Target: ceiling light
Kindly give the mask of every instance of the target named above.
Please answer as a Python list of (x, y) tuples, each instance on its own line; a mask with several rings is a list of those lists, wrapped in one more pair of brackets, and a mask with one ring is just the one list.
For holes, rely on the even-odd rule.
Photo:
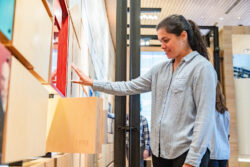
[(142, 14), (140, 17), (141, 20), (145, 19), (146, 20), (157, 20), (158, 18), (158, 17), (155, 13), (154, 15), (150, 14)]
[(222, 17), (220, 17), (219, 20), (224, 20), (224, 18)]

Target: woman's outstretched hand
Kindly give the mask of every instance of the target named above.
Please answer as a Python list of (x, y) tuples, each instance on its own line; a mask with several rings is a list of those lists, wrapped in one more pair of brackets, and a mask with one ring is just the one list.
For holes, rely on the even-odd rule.
[(88, 86), (93, 86), (93, 80), (86, 75), (74, 64), (71, 65), (71, 66), (75, 72), (76, 72), (80, 79), (80, 81), (74, 81), (72, 82), (76, 83)]

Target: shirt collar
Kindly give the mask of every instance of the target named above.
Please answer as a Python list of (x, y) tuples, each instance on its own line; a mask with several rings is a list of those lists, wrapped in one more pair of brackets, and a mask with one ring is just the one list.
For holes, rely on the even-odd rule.
[[(182, 58), (181, 62), (187, 62), (191, 60), (197, 55), (198, 55), (200, 54), (196, 51), (192, 51), (192, 52)], [(174, 63), (174, 59), (170, 59), (172, 60), (169, 62)]]
[(187, 62), (188, 62), (194, 58), (196, 56), (200, 54), (196, 51), (193, 51), (187, 55), (183, 57), (182, 61)]

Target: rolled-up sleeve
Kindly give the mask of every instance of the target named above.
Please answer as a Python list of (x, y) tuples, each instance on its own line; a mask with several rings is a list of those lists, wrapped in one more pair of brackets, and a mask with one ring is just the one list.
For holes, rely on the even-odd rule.
[(197, 110), (194, 126), (192, 140), (187, 157), (186, 158), (185, 163), (189, 164), (193, 166), (199, 166), (200, 162), (208, 147), (214, 124), (215, 105), (217, 77), (216, 73), (212, 66), (207, 64), (202, 67), (200, 71), (195, 75), (193, 85), (193, 94), (196, 107), (196, 112)]
[(150, 71), (143, 75), (137, 78), (130, 81), (109, 82), (107, 82), (94, 80), (93, 83), (93, 89), (97, 91), (101, 91), (102, 92), (119, 96), (131, 95), (151, 91), (152, 75), (152, 70), (150, 70)]

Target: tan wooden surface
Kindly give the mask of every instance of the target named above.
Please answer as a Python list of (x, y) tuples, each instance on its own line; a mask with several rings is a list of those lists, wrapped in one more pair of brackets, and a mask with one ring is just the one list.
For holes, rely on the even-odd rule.
[(100, 124), (102, 108), (102, 99), (95, 97), (88, 97), (84, 98), (60, 98), (56, 106), (56, 110), (54, 114), (48, 134), (47, 141), (47, 152), (58, 152), (81, 153), (88, 153), (92, 154), (100, 151), (100, 134), (101, 130), (100, 130), (103, 125)]
[(55, 158), (55, 162), (56, 166), (54, 167), (72, 167), (73, 165), (73, 154), (65, 153), (67, 154), (58, 155), (53, 158)]
[(15, 49), (19, 51), (21, 55), (14, 55), (16, 56), (23, 57), (33, 66), (35, 71), (46, 81), (48, 81), (49, 67), (49, 63), (51, 52), (51, 44), (52, 26), (52, 22), (50, 18), (42, 1), (40, 0), (37, 1), (23, 0), (16, 1), (16, 6), (14, 22), (13, 40), (12, 44)]
[(36, 80), (28, 70), (13, 57), (12, 58), (11, 75), (9, 91), (8, 108), (7, 107), (6, 118), (4, 135), (3, 150), (3, 162), (10, 162), (17, 161), (29, 158), (36, 156), (40, 156), (45, 154), (46, 142), (46, 126), (48, 106), (48, 93), (46, 89)]

